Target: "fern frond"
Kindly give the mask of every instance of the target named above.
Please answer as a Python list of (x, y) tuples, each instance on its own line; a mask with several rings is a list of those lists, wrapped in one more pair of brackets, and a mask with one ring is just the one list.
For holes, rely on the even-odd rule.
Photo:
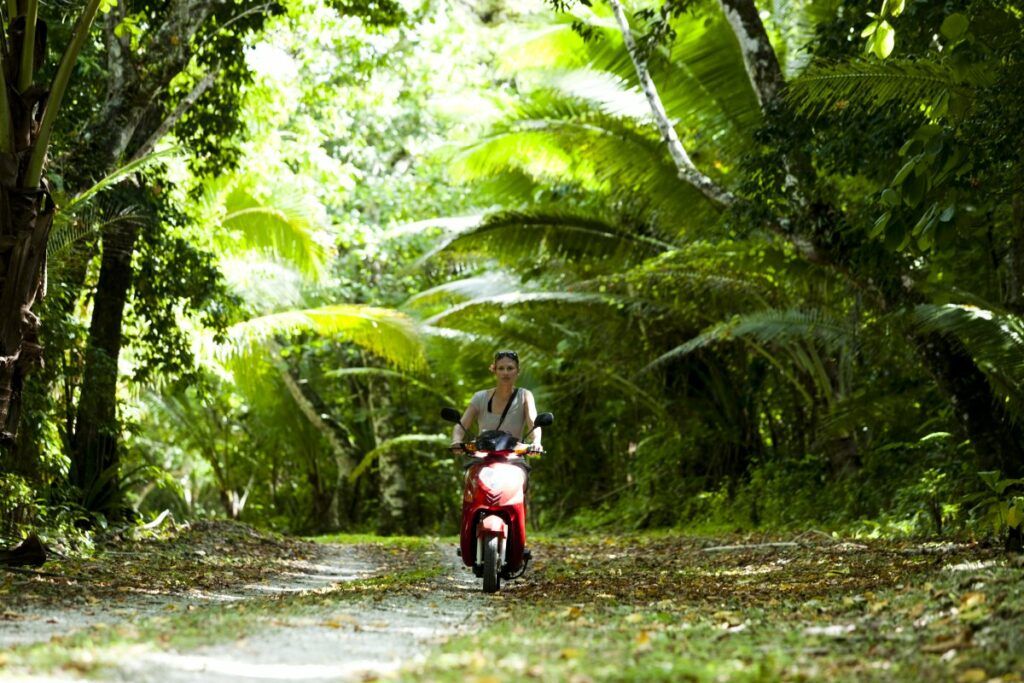
[(811, 116), (840, 112), (848, 108), (852, 111), (876, 111), (887, 105), (910, 108), (933, 103), (952, 94), (969, 95), (974, 87), (989, 82), (991, 75), (983, 66), (959, 70), (941, 63), (922, 60), (891, 59), (881, 62), (857, 59), (849, 62), (812, 65), (799, 77), (789, 84), (786, 96), (791, 105), (799, 112)]

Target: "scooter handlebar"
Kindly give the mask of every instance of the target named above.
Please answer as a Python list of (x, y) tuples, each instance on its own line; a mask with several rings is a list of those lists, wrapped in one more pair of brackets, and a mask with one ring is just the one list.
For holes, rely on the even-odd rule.
[(534, 444), (519, 444), (511, 451), (500, 451), (496, 453), (488, 451), (477, 451), (475, 444), (472, 442), (456, 442), (449, 445), (449, 450), (456, 455), (464, 455), (480, 459), (493, 455), (503, 453), (508, 453), (528, 457), (538, 457), (545, 452), (543, 448)]
[(540, 446), (530, 443), (532, 444), (522, 444), (516, 448), (516, 453), (524, 455), (527, 457), (538, 457), (544, 453), (544, 449)]

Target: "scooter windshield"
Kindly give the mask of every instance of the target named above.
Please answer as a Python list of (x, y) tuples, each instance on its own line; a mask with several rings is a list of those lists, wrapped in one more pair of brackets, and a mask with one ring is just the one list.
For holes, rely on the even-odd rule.
[(498, 451), (513, 450), (518, 442), (518, 441), (513, 435), (503, 431), (492, 430), (488, 430), (480, 433), (475, 440), (477, 451)]

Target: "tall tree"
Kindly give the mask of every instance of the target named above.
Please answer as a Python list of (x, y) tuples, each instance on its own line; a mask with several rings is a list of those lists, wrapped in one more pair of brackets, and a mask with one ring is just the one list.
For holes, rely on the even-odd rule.
[[(224, 149), (238, 125), (237, 94), (247, 78), (244, 50), (246, 37), (259, 30), (268, 15), (281, 9), (280, 5), (244, 0), (226, 3), (209, 0), (176, 0), (169, 3), (138, 0), (120, 3), (107, 17), (103, 30), (106, 65), (102, 96), (85, 128), (93, 132), (84, 145), (73, 148), (64, 162), (65, 176), (71, 184), (108, 172), (116, 165), (146, 157), (161, 138), (188, 120), (190, 128), (178, 135), (200, 159), (204, 156), (231, 163), (230, 148)], [(132, 287), (133, 261), (140, 230), (139, 220), (126, 220), (109, 223), (101, 233), (102, 254), (71, 449), (71, 482), (84, 492), (91, 507), (109, 498), (118, 487), (119, 431), (116, 393), (125, 308)], [(147, 196), (152, 192), (145, 182), (124, 182), (120, 208), (148, 214), (147, 220), (160, 224), (159, 204)], [(136, 27), (139, 16), (145, 17), (145, 30)]]
[(43, 360), (38, 335), (40, 321), (31, 308), (45, 293), (45, 255), (55, 207), (43, 177), (44, 164), (51, 138), (76, 61), (88, 37), (101, 0), (89, 0), (79, 17), (49, 87), (35, 83), (36, 75), (45, 64), (47, 24), (38, 18), (39, 0), (28, 0), (8, 3), (4, 26), (8, 35), (0, 44), (0, 194), (0, 237), (4, 244), (0, 266), (4, 278), (0, 296), (0, 445), (13, 446), (20, 416), (20, 397), (26, 375)]

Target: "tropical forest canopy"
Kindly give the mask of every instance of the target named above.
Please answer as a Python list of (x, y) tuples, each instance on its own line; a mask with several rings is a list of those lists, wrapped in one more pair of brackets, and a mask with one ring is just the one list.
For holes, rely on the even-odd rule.
[[(523, 385), (556, 417), (532, 476), (532, 516), (539, 526), (814, 528), (873, 534), (997, 535), (1018, 542), (1024, 511), (1024, 119), (1024, 14), (1007, 0), (862, 0), (485, 3), (333, 0), (140, 0), (42, 5), (30, 0), (5, 6), (3, 175), (4, 331), (0, 532), (10, 544), (31, 531), (69, 538), (122, 519), (229, 517), (284, 531), (454, 532), (462, 470), (446, 449), (452, 434), (438, 413), (494, 383), (487, 366), (499, 347), (520, 352)], [(73, 71), (59, 57), (79, 40)], [(36, 251), (18, 246), (31, 229)]]

